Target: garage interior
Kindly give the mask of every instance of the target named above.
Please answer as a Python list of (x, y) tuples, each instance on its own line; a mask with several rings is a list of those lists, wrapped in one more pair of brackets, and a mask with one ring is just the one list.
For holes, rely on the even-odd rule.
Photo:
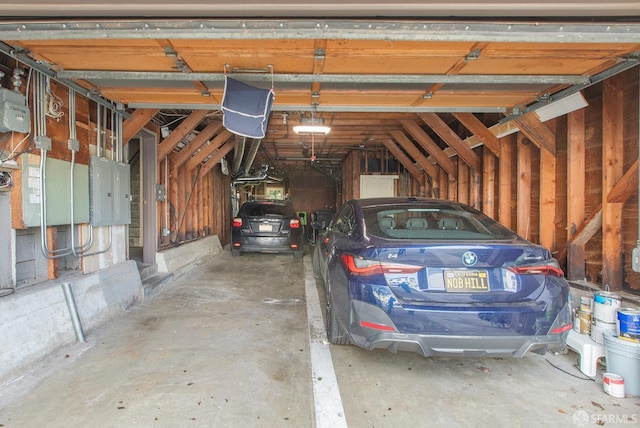
[[(21, 298), (19, 315), (2, 309), (4, 375), (42, 357), (61, 344), (74, 342), (74, 332), (52, 326), (45, 341), (33, 327), (66, 311), (57, 286), (68, 281), (87, 310), (86, 328), (95, 328), (151, 296), (143, 280), (168, 278), (199, 259), (220, 253), (229, 242), (233, 211), (251, 195), (287, 195), (310, 222), (315, 212), (335, 209), (348, 199), (379, 194), (380, 182), (391, 183), (392, 194), (457, 200), (475, 207), (530, 240), (551, 249), (573, 285), (636, 295), (640, 292), (640, 242), (638, 188), (640, 69), (640, 7), (633, 1), (612, 4), (584, 1), (521, 5), (515, 2), (500, 2), (501, 11), (454, 0), (445, 4), (437, 2), (372, 3), (368, 11), (353, 3), (323, 2), (293, 13), (289, 2), (223, 4), (216, 2), (150, 5), (135, 2), (117, 11), (96, 2), (86, 2), (87, 7), (3, 2), (0, 23), (0, 65), (3, 107), (0, 128), (0, 237), (0, 305), (12, 306)], [(223, 102), (226, 77), (275, 93), (264, 138), (240, 136), (224, 126)], [(296, 133), (293, 127), (309, 120), (330, 127), (328, 133)], [(19, 341), (10, 330), (27, 320), (32, 323)], [(102, 300), (103, 287), (111, 287), (113, 294)], [(131, 288), (121, 284), (123, 277), (130, 278)]]

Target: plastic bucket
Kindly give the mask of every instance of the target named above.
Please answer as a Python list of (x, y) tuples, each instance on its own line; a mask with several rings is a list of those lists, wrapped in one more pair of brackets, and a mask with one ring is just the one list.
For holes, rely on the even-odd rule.
[(612, 331), (605, 331), (603, 335), (604, 339), (605, 355), (607, 368), (607, 372), (621, 376), (624, 380), (624, 385), (626, 393), (632, 395), (640, 396), (640, 343), (633, 342), (617, 338)]

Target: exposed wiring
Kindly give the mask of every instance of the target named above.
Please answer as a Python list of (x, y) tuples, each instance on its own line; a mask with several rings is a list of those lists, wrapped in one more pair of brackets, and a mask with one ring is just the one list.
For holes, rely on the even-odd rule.
[[(591, 381), (595, 381), (595, 378), (592, 378), (585, 375), (584, 377), (580, 376), (577, 376), (557, 366), (552, 363), (547, 359), (544, 360), (556, 369), (561, 371), (564, 373), (581, 380)], [(574, 365), (575, 369), (576, 368), (578, 366)]]
[(46, 100), (47, 108), (46, 115), (47, 115), (56, 119), (60, 119), (65, 114), (62, 110), (64, 104), (62, 100), (54, 94), (51, 88), (50, 79), (46, 76)]
[(12, 174), (9, 172), (4, 171), (0, 171), (0, 188), (11, 188), (13, 187), (13, 183)]

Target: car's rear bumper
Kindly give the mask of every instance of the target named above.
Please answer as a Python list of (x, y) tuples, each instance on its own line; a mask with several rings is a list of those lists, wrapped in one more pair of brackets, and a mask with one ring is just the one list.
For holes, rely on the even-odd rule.
[[(240, 236), (242, 237), (232, 239), (232, 249), (244, 252), (291, 252), (302, 251), (302, 243), (300, 242), (294, 241), (287, 237), (252, 237)], [(292, 244), (297, 246), (293, 247), (292, 248)]]
[(489, 357), (522, 357), (529, 352), (543, 354), (549, 351), (561, 351), (565, 345), (562, 335), (551, 335), (524, 337), (520, 336), (513, 337), (495, 336), (443, 336), (408, 334), (389, 332), (384, 332), (365, 337), (352, 334), (351, 338), (354, 343), (368, 350), (379, 349), (385, 349), (395, 352), (399, 350), (404, 351), (416, 352), (426, 357), (431, 356)]
[[(464, 333), (439, 333), (403, 332), (398, 329), (386, 312), (376, 306), (360, 301), (352, 301), (349, 327), (348, 331), (352, 342), (368, 350), (379, 349), (385, 349), (395, 352), (399, 350), (415, 352), (425, 356), (522, 357), (529, 352), (543, 354), (549, 351), (560, 351), (564, 349), (568, 332), (566, 328), (555, 334), (519, 335), (511, 331), (505, 330), (498, 334), (490, 334), (489, 329), (484, 333), (472, 335)], [(567, 323), (559, 314), (557, 320), (552, 324), (553, 329)], [(440, 313), (449, 323), (456, 320), (455, 314), (448, 316)], [(460, 329), (466, 320), (462, 317), (458, 319)]]

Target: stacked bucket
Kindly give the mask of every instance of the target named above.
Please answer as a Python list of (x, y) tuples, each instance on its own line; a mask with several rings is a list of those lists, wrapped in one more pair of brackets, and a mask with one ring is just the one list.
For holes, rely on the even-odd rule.
[(574, 330), (582, 334), (589, 334), (594, 342), (604, 345), (607, 371), (603, 376), (603, 385), (606, 392), (616, 397), (622, 397), (626, 394), (640, 396), (640, 310), (631, 308), (621, 308), (621, 296), (614, 293), (603, 291), (594, 293), (593, 297), (585, 296), (581, 297), (580, 306), (576, 311), (574, 322)]

